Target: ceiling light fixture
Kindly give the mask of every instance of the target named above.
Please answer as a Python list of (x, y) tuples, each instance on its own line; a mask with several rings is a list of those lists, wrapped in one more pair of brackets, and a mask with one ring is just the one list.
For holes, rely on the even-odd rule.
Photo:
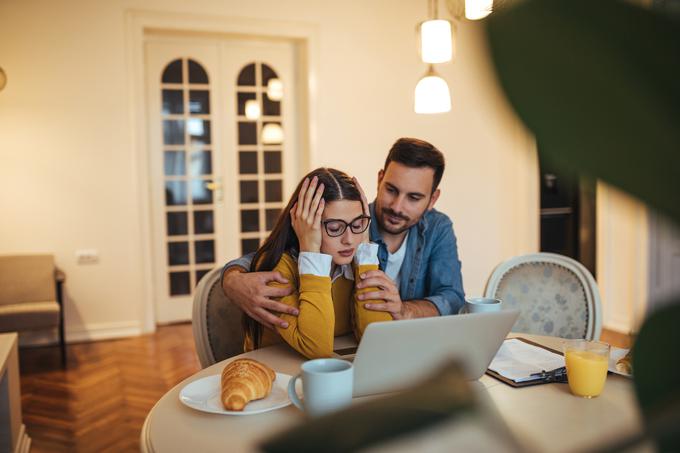
[(420, 37), (420, 48), (422, 61), (431, 64), (448, 62), (452, 60), (453, 56), (453, 44), (452, 25), (451, 21), (438, 18), (438, 0), (428, 0), (428, 10), (430, 19), (421, 23), (419, 27)]
[(445, 80), (434, 71), (434, 67), (430, 65), (425, 75), (417, 84), (415, 90), (415, 98), (414, 107), (415, 113), (422, 114), (448, 113), (451, 109), (451, 100), (449, 88)]
[[(448, 10), (455, 21), (452, 21), (438, 18), (438, 6), (439, 0), (427, 0), (428, 10), (428, 20), (422, 22), (418, 25), (420, 44), (420, 54), (422, 61), (429, 64), (427, 72), (418, 82), (415, 89), (414, 111), (419, 114), (443, 113), (451, 111), (451, 97), (449, 88), (446, 81), (435, 72), (433, 64), (439, 64), (452, 61), (455, 55), (456, 22), (464, 17), (471, 20), (477, 20), (486, 17), (494, 10), (494, 0), (444, 0)], [(496, 0), (497, 5), (507, 0)]]
[(453, 60), (454, 49), (453, 40), (454, 36), (452, 32), (454, 28), (451, 21), (438, 18), (438, 0), (428, 0), (428, 19), (419, 24), (420, 52), (422, 61), (429, 64), (428, 68), (425, 74), (418, 82), (415, 88), (414, 111), (418, 114), (432, 114), (449, 112), (451, 108), (451, 100), (449, 87), (445, 80), (436, 73), (433, 65)]
[(493, 10), (493, 0), (465, 0), (465, 17), (470, 20), (478, 20), (483, 18), (489, 15)]

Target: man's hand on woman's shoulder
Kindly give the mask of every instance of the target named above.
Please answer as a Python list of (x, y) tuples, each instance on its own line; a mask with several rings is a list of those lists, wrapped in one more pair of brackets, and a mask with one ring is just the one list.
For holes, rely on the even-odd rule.
[(266, 327), (272, 329), (276, 327), (287, 328), (289, 324), (271, 312), (287, 313), (296, 316), (300, 312), (295, 308), (279, 302), (273, 299), (289, 295), (292, 291), (291, 286), (283, 287), (267, 286), (271, 282), (277, 282), (283, 284), (290, 283), (278, 272), (246, 272), (238, 266), (234, 266), (226, 270), (222, 283), (222, 288), (226, 296), (246, 314)]

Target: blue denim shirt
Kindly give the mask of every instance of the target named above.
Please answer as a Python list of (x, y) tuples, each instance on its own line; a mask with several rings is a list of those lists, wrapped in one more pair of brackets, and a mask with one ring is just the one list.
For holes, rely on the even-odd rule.
[[(402, 300), (425, 299), (433, 303), (441, 315), (457, 314), (465, 302), (461, 271), (461, 263), (458, 257), (457, 244), (452, 223), (448, 216), (432, 208), (424, 214), (420, 221), (409, 229), (405, 256), (402, 264), (399, 291)], [(387, 267), (388, 251), (379, 231), (377, 221), (372, 221), (370, 227), (370, 240), (379, 245), (378, 258), (382, 271)], [(225, 264), (223, 272), (230, 267), (237, 265), (248, 270), (255, 253), (251, 253)], [(374, 202), (369, 205), (372, 218), (375, 219)]]
[[(402, 300), (425, 299), (433, 303), (441, 315), (457, 314), (465, 302), (461, 271), (461, 263), (458, 257), (457, 244), (452, 223), (448, 216), (432, 208), (424, 214), (420, 221), (409, 229), (404, 259), (402, 264), (399, 291)], [(372, 221), (370, 227), (370, 240), (379, 245), (378, 256), (381, 270), (386, 268), (388, 255), (387, 247), (382, 238), (376, 221)], [(374, 202), (369, 205), (372, 218), (375, 219), (375, 211)]]

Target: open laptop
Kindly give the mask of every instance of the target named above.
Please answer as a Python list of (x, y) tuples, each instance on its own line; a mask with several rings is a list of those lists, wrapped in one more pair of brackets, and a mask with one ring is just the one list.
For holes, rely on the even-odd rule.
[[(360, 396), (400, 390), (409, 387), (425, 377), (447, 360), (453, 358), (462, 362), (468, 379), (475, 380), (482, 376), (518, 317), (519, 310), (502, 310), (496, 312), (434, 317), (392, 322), (381, 322), (370, 324), (365, 331), (354, 358), (354, 396)], [(351, 359), (350, 349), (336, 350), (337, 356)]]

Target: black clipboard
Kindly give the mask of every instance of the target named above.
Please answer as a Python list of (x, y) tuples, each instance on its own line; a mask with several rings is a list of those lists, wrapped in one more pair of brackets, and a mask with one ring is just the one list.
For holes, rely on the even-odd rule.
[[(556, 381), (548, 381), (541, 379), (537, 379), (529, 381), (520, 382), (516, 382), (513, 380), (503, 376), (493, 370), (487, 369), (486, 374), (493, 377), (510, 386), (516, 388), (526, 387), (551, 383)], [(519, 340), (530, 345), (538, 347), (559, 355), (561, 356), (565, 355), (562, 352), (542, 345), (522, 337), (515, 337), (511, 339)]]

